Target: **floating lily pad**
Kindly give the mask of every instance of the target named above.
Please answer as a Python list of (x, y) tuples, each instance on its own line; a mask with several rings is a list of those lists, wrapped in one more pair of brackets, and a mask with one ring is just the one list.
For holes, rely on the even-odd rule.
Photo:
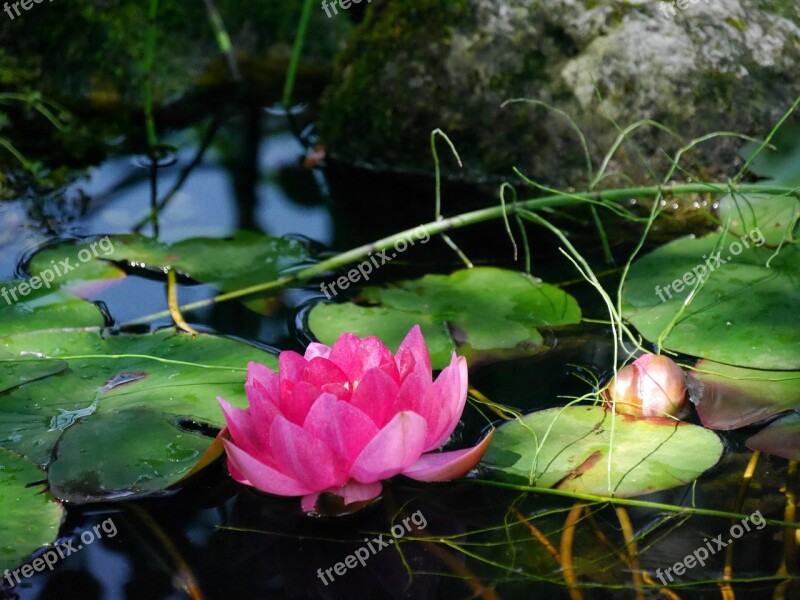
[[(68, 365), (65, 361), (42, 359), (44, 360), (29, 360), (24, 363), (20, 363), (4, 362), (0, 373), (0, 393), (23, 384), (52, 375), (66, 369)], [(8, 359), (13, 356), (0, 354), (0, 359)]]
[[(573, 406), (535, 412), (500, 426), (482, 462), (498, 478), (533, 486), (583, 493), (628, 497), (664, 490), (690, 482), (717, 463), (723, 452), (722, 442), (715, 433), (701, 427), (668, 419), (654, 418), (638, 419), (621, 415), (614, 416), (601, 407)], [(612, 419), (615, 419), (610, 481), (608, 474)]]
[(800, 409), (800, 371), (769, 371), (750, 369), (701, 360), (689, 374), (690, 399), (695, 403), (698, 414), (704, 426), (720, 430), (728, 430), (743, 427), (792, 409)]
[(44, 481), (46, 475), (29, 460), (0, 449), (0, 513), (3, 517), (0, 521), (0, 572), (20, 566), (36, 549), (55, 542), (64, 512), (62, 508), (49, 494), (44, 492), (44, 485), (31, 485)]
[[(19, 286), (26, 281), (18, 280), (0, 283), (0, 290), (6, 289), (10, 298), (16, 295), (16, 300), (9, 303), (0, 301), (0, 336), (5, 336), (17, 332), (56, 327), (98, 327), (104, 324), (103, 316), (94, 305), (54, 289), (41, 288), (29, 291), (27, 295), (21, 295)], [(14, 289), (14, 295), (10, 293)]]
[(243, 343), (211, 335), (177, 336), (170, 330), (150, 335), (103, 336), (99, 330), (69, 331), (56, 330), (14, 335), (4, 343), (6, 351), (22, 355), (30, 352), (68, 362), (69, 368), (61, 373), (20, 386), (0, 398), (0, 446), (29, 457), (37, 464), (48, 469), (51, 489), (58, 497), (77, 502), (127, 497), (163, 490), (189, 471), (212, 440), (194, 429), (193, 422), (221, 427), (225, 424), (216, 399), (219, 394), (238, 406), (247, 406), (244, 388), (246, 362), (253, 360), (277, 367), (274, 356)]
[(755, 194), (729, 194), (721, 198), (719, 204), (719, 213), (724, 222), (728, 223), (730, 232), (737, 236), (747, 236), (749, 242), (754, 244), (762, 240), (767, 246), (776, 247), (785, 241), (791, 241), (800, 216), (800, 200), (793, 196), (779, 196), (753, 193)]
[[(655, 341), (673, 324), (672, 328), (663, 340), (663, 346), (670, 350), (739, 366), (762, 369), (800, 369), (800, 322), (797, 318), (797, 309), (800, 304), (800, 246), (793, 244), (783, 247), (778, 255), (766, 266), (776, 249), (755, 246), (751, 241), (746, 249), (741, 238), (728, 234), (715, 233), (701, 238), (685, 237), (666, 244), (633, 264), (623, 291), (623, 314), (648, 340)], [(685, 308), (684, 303), (696, 284), (698, 276), (704, 276), (704, 284)], [(719, 252), (720, 265), (715, 260)]]
[(453, 350), (466, 357), (471, 365), (480, 360), (520, 356), (539, 352), (547, 348), (540, 329), (578, 323), (582, 317), (576, 299), (558, 288), (522, 273), (490, 267), (480, 267), (443, 275), (427, 275), (418, 280), (403, 281), (387, 287), (366, 287), (352, 301), (338, 304), (320, 303), (311, 310), (308, 321), (310, 329), (322, 343), (331, 344), (345, 331), (361, 336), (376, 336), (390, 347), (397, 347), (409, 330), (416, 324), (420, 325), (430, 350), (433, 368), (442, 368), (448, 364)]
[(775, 421), (755, 435), (749, 438), (746, 442), (747, 447), (753, 450), (758, 450), (776, 456), (791, 460), (800, 461), (800, 414), (792, 413)]
[(308, 244), (292, 238), (269, 236), (255, 232), (239, 231), (230, 239), (192, 238), (172, 244), (165, 244), (151, 238), (137, 235), (107, 236), (98, 240), (56, 245), (38, 252), (31, 261), (30, 270), (33, 275), (40, 275), (47, 270), (60, 274), (55, 280), (60, 284), (112, 279), (124, 276), (123, 268), (163, 272), (167, 268), (173, 268), (180, 274), (199, 282), (214, 285), (224, 291), (233, 291), (277, 279), (286, 270), (309, 260)]
[(272, 354), (241, 342), (206, 334), (196, 336), (176, 335), (171, 329), (147, 335), (110, 335), (96, 325), (104, 321), (95, 305), (56, 292), (45, 295), (39, 291), (22, 302), (0, 307), (0, 351), (0, 447), (22, 455), (47, 470), (51, 491), (59, 498), (77, 502), (129, 497), (163, 490), (180, 479), (213, 441), (195, 423), (219, 427), (225, 423), (215, 397), (221, 395), (238, 406), (247, 406), (244, 388), (247, 361), (259, 361), (277, 369), (277, 361)]
[[(800, 186), (800, 145), (798, 141), (800, 137), (800, 127), (793, 125), (784, 125), (771, 140), (770, 147), (763, 148), (750, 164), (750, 170), (757, 175), (765, 178), (765, 183), (776, 185), (784, 185), (788, 187)], [(740, 153), (744, 159), (749, 159), (761, 145), (761, 142), (752, 142), (745, 145)]]

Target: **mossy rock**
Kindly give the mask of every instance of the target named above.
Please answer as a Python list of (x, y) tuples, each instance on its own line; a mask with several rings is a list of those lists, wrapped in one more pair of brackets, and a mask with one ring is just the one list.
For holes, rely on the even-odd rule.
[[(670, 165), (663, 152), (673, 153), (689, 139), (721, 129), (763, 136), (800, 93), (795, 75), (800, 65), (800, 9), (792, 2), (775, 0), (762, 7), (754, 0), (695, 0), (672, 16), (663, 2), (598, 3), (594, 0), (423, 0), (375, 1), (338, 62), (334, 80), (323, 100), (320, 129), (332, 157), (344, 162), (407, 172), (433, 172), (428, 135), (438, 126), (452, 138), (464, 161), (464, 169), (450, 168), (450, 176), (475, 181), (509, 175), (514, 165), (533, 178), (555, 185), (584, 187), (589, 179), (579, 139), (569, 121), (545, 108), (521, 103), (500, 107), (506, 99), (529, 98), (549, 103), (571, 115), (586, 136), (596, 168), (619, 133), (600, 108), (595, 89), (603, 96), (606, 115), (624, 126), (640, 119), (652, 119), (677, 132), (677, 136), (645, 125), (630, 137), (639, 147), (623, 144), (609, 165), (609, 172), (621, 174), (603, 181), (606, 186), (628, 184), (622, 173), (641, 183), (658, 180)], [(697, 176), (729, 175), (735, 167), (740, 140), (721, 138), (699, 146), (683, 163)]]

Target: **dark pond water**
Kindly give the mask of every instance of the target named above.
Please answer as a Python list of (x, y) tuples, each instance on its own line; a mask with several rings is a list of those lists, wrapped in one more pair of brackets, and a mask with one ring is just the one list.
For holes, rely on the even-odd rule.
[[(6, 595), (23, 599), (75, 598), (112, 600), (127, 598), (568, 598), (560, 568), (516, 515), (538, 515), (536, 526), (557, 541), (572, 501), (520, 493), (471, 482), (426, 485), (397, 480), (387, 485), (381, 501), (356, 514), (335, 518), (312, 518), (301, 513), (297, 500), (272, 497), (234, 483), (220, 462), (169, 497), (68, 508), (60, 543), (92, 541), (59, 563), (56, 569), (26, 579)], [(278, 116), (263, 113), (263, 135), (252, 158), (258, 175), (247, 184), (236, 178), (240, 172), (212, 147), (159, 217), (161, 240), (174, 241), (193, 236), (226, 237), (244, 225), (277, 235), (300, 235), (313, 241), (319, 253), (345, 249), (430, 218), (430, 181), (333, 169), (326, 175), (300, 167), (304, 149)], [(112, 157), (51, 198), (3, 202), (0, 271), (5, 279), (25, 273), (30, 255), (40, 247), (71, 237), (128, 232), (149, 210), (150, 181), (136, 156)], [(539, 356), (478, 367), (471, 372), (470, 382), (486, 396), (524, 411), (559, 405), (590, 390), (586, 377), (604, 377), (603, 369), (613, 361), (609, 330), (604, 324), (589, 324), (548, 334), (552, 350)], [(232, 301), (186, 314), (191, 324), (281, 349), (301, 349), (311, 337), (304, 327), (305, 307), (321, 293), (310, 285), (282, 293), (271, 315), (257, 315)], [(631, 567), (622, 560), (620, 523), (611, 507), (592, 507), (592, 526), (579, 529), (571, 552), (576, 565), (594, 584), (582, 591), (587, 598), (634, 598)], [(631, 507), (628, 514), (641, 537), (639, 563), (650, 572), (676, 562), (728, 528), (728, 520), (708, 517), (670, 518), (655, 510)], [(722, 463), (697, 483), (643, 498), (657, 502), (689, 503), (728, 510), (748, 456), (738, 435), (726, 437), (727, 453)], [(767, 526), (737, 547), (732, 565), (737, 583), (737, 598), (771, 598), (772, 583), (758, 578), (778, 570), (781, 539), (776, 529)], [(133, 275), (123, 287), (98, 294), (115, 323), (121, 324), (163, 309), (164, 281)], [(391, 280), (430, 270), (448, 271), (458, 263), (442, 244), (384, 269), (379, 279)], [(718, 582), (725, 556), (722, 551), (685, 576), (686, 588), (675, 591), (682, 598), (719, 598)], [(783, 464), (764, 457), (756, 469), (763, 499), (774, 499), (759, 506), (766, 516), (780, 517)], [(465, 250), (481, 247), (483, 256), (508, 261), (507, 242), (498, 228), (485, 225), (458, 237)], [(173, 165), (158, 170), (158, 189), (169, 189), (194, 154), (198, 143), (185, 131), (168, 140), (179, 148)], [(535, 253), (537, 272), (559, 282), (566, 266), (544, 239)], [(469, 407), (453, 442), (473, 443), (486, 428), (486, 420)], [(579, 298), (587, 315), (602, 316), (601, 304), (587, 285), (573, 284), (567, 288)], [(398, 547), (358, 550), (401, 526), (403, 516), (407, 524)], [(212, 297), (214, 289), (201, 285), (181, 285), (179, 292), (182, 303)], [(365, 561), (339, 575), (334, 566), (361, 550)], [(152, 323), (153, 328), (170, 324), (165, 320)]]
[[(742, 482), (752, 454), (743, 443), (757, 428), (719, 433), (726, 447), (721, 461), (694, 483), (636, 498), (643, 502), (620, 509), (590, 499), (580, 513), (573, 498), (523, 492), (500, 484), (483, 471), (453, 483), (423, 484), (399, 477), (386, 483), (380, 500), (351, 515), (317, 518), (303, 513), (297, 498), (278, 498), (233, 482), (221, 459), (174, 491), (138, 500), (68, 505), (56, 545), (62, 554), (55, 565), (9, 586), (8, 573), (0, 575), (0, 599), (154, 600), (301, 599), (550, 599), (702, 598), (783, 600), (800, 598), (800, 587), (786, 585), (784, 557), (797, 552), (786, 529), (751, 518), (746, 536), (738, 520), (709, 514), (679, 515), (655, 504), (729, 511), (783, 521), (793, 480), (786, 460), (761, 455), (748, 488)], [(253, 80), (239, 87), (210, 68), (210, 92), (158, 117), (167, 123), (158, 141), (169, 148), (156, 169), (141, 152), (145, 146), (139, 93), (112, 98), (113, 109), (90, 122), (79, 77), (96, 67), (115, 82), (128, 76), (112, 57), (75, 57), (64, 49), (63, 70), (76, 69), (73, 107), (103, 141), (99, 160), (73, 140), (63, 171), (45, 173), (52, 185), (26, 187), (0, 173), (0, 281), (27, 278), (35, 253), (66, 241), (115, 234), (155, 234), (148, 217), (152, 196), (171, 199), (158, 215), (158, 240), (169, 243), (196, 237), (227, 239), (243, 229), (299, 239), (310, 249), (309, 263), (434, 220), (434, 179), (427, 173), (386, 173), (314, 157), (316, 107), (299, 106), (288, 116), (270, 104), (280, 96), (287, 64), (270, 58), (242, 66)], [(606, 382), (616, 354), (604, 302), (559, 250), (559, 241), (542, 228), (530, 229), (532, 273), (574, 295), (585, 318), (577, 325), (543, 330), (548, 351), (532, 356), (470, 366), (470, 384), (489, 400), (525, 413), (564, 405)], [(313, 338), (307, 323), (310, 307), (324, 298), (319, 285), (341, 273), (330, 273), (278, 293), (256, 313), (237, 301), (211, 303), (183, 315), (194, 328), (269, 349), (302, 351)], [(145, 333), (174, 325), (170, 317), (142, 318), (165, 310), (165, 274), (131, 269), (123, 282), (90, 293), (113, 331)], [(371, 285), (460, 269), (464, 263), (440, 237), (410, 249), (374, 274)], [(477, 264), (524, 270), (499, 219), (451, 232), (453, 240)], [(592, 265), (607, 290), (616, 290), (621, 270), (608, 264), (590, 216), (567, 210), (548, 213), (557, 224), (569, 224), (569, 238)], [(442, 199), (447, 216), (498, 203), (497, 186), (445, 182)], [(470, 402), (450, 443), (454, 448), (474, 445), (501, 418), (485, 404)], [(608, 220), (610, 249), (620, 265), (634, 247), (638, 225)], [(331, 67), (308, 61), (297, 86), (316, 103)], [(177, 291), (181, 305), (210, 299), (220, 292), (213, 286), (180, 279)], [(184, 15), (169, 6), (164, 22), (183, 21), (190, 42), (195, 24), (211, 39), (199, 2)], [(14, 32), (33, 36), (39, 23), (58, 33), (58, 14), (41, 5)], [(34, 148), (43, 126), (15, 128), (0, 120), (0, 138)], [(35, 80), (36, 70), (28, 64), (0, 72), (0, 94), (7, 82)], [(271, 19), (292, 31), (297, 17), (270, 4)], [(676, 236), (684, 221), (657, 233), (659, 243)], [(91, 86), (88, 95), (96, 108), (108, 91)], [(564, 583), (570, 565), (582, 584), (570, 590)], [(114, 37), (101, 26), (86, 32), (87, 39)], [(275, 43), (285, 55), (292, 38), (276, 33)], [(245, 2), (246, 12), (268, 11), (258, 2)], [(34, 553), (31, 564), (53, 552), (49, 546)], [(629, 518), (637, 548), (625, 543)], [(327, 41), (309, 40), (318, 58)], [(688, 565), (688, 557), (701, 555), (705, 564)], [(364, 6), (351, 10), (350, 18), (361, 19)], [(428, 131), (407, 133), (427, 140)]]

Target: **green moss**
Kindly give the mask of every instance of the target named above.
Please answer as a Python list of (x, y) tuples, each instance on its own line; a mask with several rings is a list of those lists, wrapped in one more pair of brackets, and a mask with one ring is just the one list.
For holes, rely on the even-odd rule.
[[(356, 154), (366, 150), (367, 146), (360, 147), (359, 139), (369, 144), (374, 140), (383, 140), (387, 147), (402, 147), (407, 131), (425, 120), (425, 116), (439, 114), (438, 108), (450, 102), (447, 87), (436, 84), (443, 70), (441, 47), (449, 43), (455, 25), (468, 17), (470, 9), (467, 0), (454, 0), (443, 3), (439, 0), (423, 0), (414, 2), (393, 2), (372, 5), (364, 21), (354, 32), (348, 46), (337, 62), (335, 77), (337, 82), (323, 99), (319, 127), (326, 138), (349, 141), (349, 149)], [(398, 112), (393, 107), (393, 101), (401, 98), (415, 101), (414, 111), (402, 106)], [(406, 89), (415, 82), (425, 87), (425, 92), (412, 97)], [(415, 122), (397, 122), (403, 115), (416, 114)], [(458, 122), (440, 123), (451, 130), (462, 128)], [(386, 72), (403, 64), (403, 71)]]

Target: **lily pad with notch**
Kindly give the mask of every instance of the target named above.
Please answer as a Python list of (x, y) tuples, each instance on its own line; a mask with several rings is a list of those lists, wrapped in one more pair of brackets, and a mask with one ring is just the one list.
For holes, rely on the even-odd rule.
[(277, 369), (277, 360), (272, 353), (236, 340), (204, 333), (193, 337), (164, 330), (145, 335), (109, 334), (96, 325), (104, 321), (96, 306), (53, 291), (26, 298), (26, 303), (0, 307), (0, 326), (4, 330), (0, 369), (4, 391), (0, 396), (0, 449), (23, 456), (44, 470), (54, 496), (77, 503), (134, 497), (163, 491), (188, 473), (214, 439), (184, 425), (189, 421), (220, 429), (225, 423), (216, 399), (220, 395), (239, 407), (248, 405), (244, 389), (247, 362), (256, 361)]
[[(106, 281), (124, 276), (126, 271), (142, 270), (147, 273), (163, 275), (166, 268), (174, 268), (180, 276), (202, 283), (213, 285), (225, 292), (238, 290), (277, 279), (287, 270), (310, 261), (309, 244), (296, 238), (270, 236), (255, 232), (239, 231), (229, 238), (192, 238), (168, 244), (140, 235), (124, 235), (106, 236), (100, 240), (62, 243), (42, 250), (33, 256), (29, 269), (36, 276), (66, 260), (71, 269), (58, 280), (72, 289), (80, 290), (89, 282)], [(249, 301), (248, 306), (256, 311), (261, 305), (256, 301)]]
[(455, 349), (473, 365), (477, 362), (535, 354), (548, 348), (543, 332), (555, 327), (578, 323), (581, 318), (580, 308), (572, 296), (558, 288), (523, 273), (491, 267), (477, 267), (444, 275), (427, 275), (419, 279), (403, 281), (386, 287), (366, 287), (351, 301), (337, 304), (321, 303), (314, 306), (308, 316), (308, 327), (321, 343), (331, 344), (345, 331), (362, 337), (376, 336), (389, 346), (396, 348), (411, 328), (419, 323), (429, 348), (433, 368), (440, 369), (449, 364), (451, 354)]

